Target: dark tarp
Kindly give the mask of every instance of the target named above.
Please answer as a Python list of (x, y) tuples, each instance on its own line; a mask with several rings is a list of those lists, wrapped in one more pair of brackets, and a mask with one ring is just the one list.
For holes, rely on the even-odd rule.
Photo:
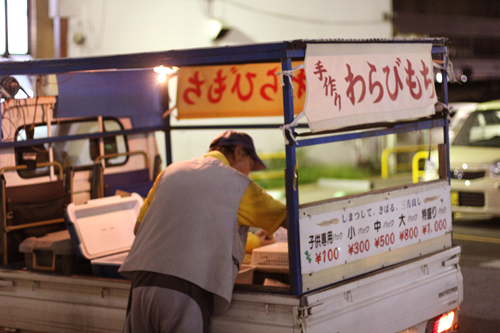
[(151, 69), (144, 70), (107, 71), (78, 73), (67, 73), (57, 75), (59, 93), (57, 118), (78, 117), (94, 117), (100, 115), (106, 117), (130, 117), (134, 128), (155, 126), (162, 125), (161, 87), (157, 79), (158, 74)]

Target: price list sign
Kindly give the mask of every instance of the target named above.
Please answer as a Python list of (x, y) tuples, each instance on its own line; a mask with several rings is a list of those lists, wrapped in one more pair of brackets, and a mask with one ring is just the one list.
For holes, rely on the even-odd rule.
[(307, 205), (299, 211), (301, 266), (302, 274), (308, 274), (401, 248), (450, 233), (452, 229), (450, 191), (447, 182), (439, 182), (437, 186), (422, 185), (390, 192), (367, 195), (339, 201), (319, 203), (311, 206)]

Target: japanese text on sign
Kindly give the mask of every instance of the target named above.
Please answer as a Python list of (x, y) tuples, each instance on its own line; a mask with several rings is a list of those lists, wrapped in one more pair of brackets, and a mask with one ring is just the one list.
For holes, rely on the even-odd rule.
[(396, 197), (389, 195), (383, 200), (356, 206), (348, 205), (342, 209), (319, 213), (302, 212), (299, 219), (300, 229), (300, 241), (302, 274), (307, 274), (400, 248), (446, 234), (451, 232), (451, 207), (449, 187), (445, 186), (440, 186), (435, 188)]
[[(256, 64), (221, 66), (187, 67), (179, 70), (177, 100), (178, 118), (244, 117), (265, 116), (283, 116), (283, 97), (280, 76), (275, 74), (281, 71), (281, 64), (273, 63), (267, 64)], [(306, 94), (306, 79), (304, 70), (300, 69), (295, 72), (292, 78), (294, 101), (294, 109), (299, 113), (303, 110)], [(294, 62), (294, 66), (300, 64)]]
[(370, 122), (385, 121), (422, 117), (434, 113), (434, 105), (437, 100), (433, 80), (433, 69), (430, 44), (378, 44), (369, 48), (364, 44), (310, 44), (307, 49), (305, 64), (307, 80), (307, 100), (305, 110), (311, 129), (315, 131)]

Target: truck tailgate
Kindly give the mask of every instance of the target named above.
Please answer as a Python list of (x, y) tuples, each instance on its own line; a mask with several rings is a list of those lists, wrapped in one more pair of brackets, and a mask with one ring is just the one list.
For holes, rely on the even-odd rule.
[(408, 328), (436, 315), (458, 307), (463, 298), (462, 278), (458, 264), (458, 256), (460, 252), (460, 247), (455, 247), (406, 264), (399, 265), (385, 271), (368, 275), (356, 280), (325, 291), (306, 296), (306, 304), (311, 308), (309, 316), (303, 320), (309, 332), (396, 332)]

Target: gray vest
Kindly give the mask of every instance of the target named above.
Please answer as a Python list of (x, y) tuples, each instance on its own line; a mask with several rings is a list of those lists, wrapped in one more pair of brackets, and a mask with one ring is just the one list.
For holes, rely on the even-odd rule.
[(140, 227), (130, 252), (120, 269), (125, 276), (132, 271), (149, 271), (176, 276), (191, 282), (216, 295), (215, 300), (215, 314), (220, 313), (228, 307), (231, 300), (232, 292), (239, 265), (243, 261), (248, 228), (238, 228), (237, 221), (239, 204), (251, 180), (244, 175), (213, 157), (204, 157), (172, 164), (165, 170), (157, 186), (154, 197)]

